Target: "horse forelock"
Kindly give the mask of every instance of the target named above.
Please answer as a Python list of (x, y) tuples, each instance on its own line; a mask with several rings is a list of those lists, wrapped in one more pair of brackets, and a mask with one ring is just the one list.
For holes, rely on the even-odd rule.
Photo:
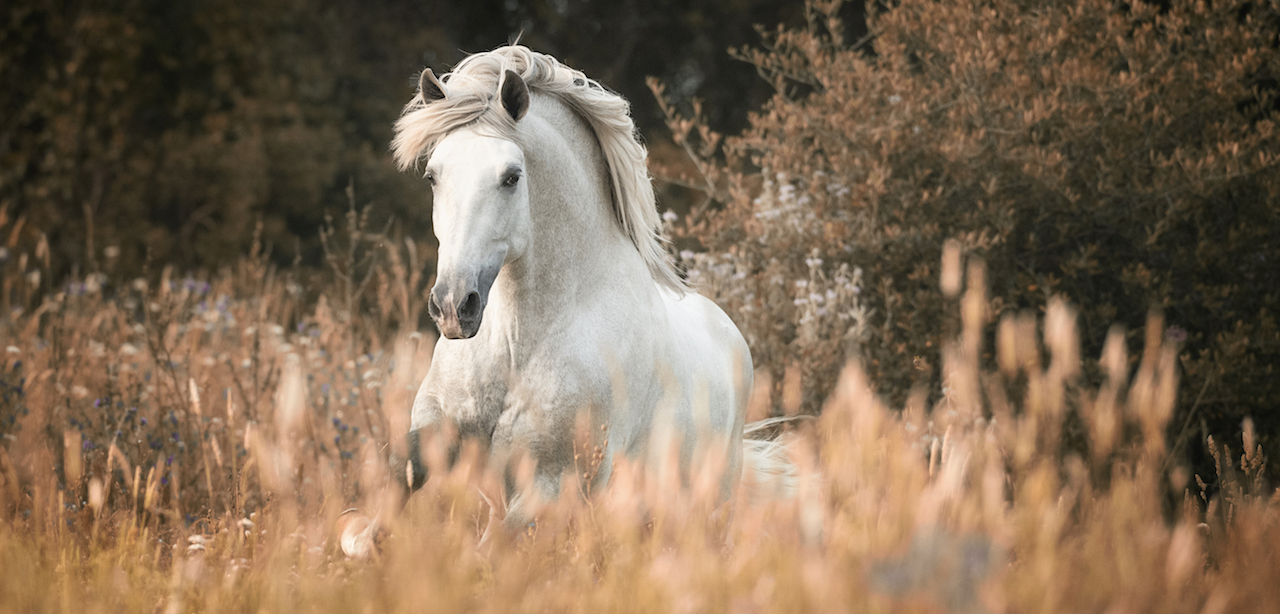
[(647, 151), (637, 138), (628, 102), (578, 71), (564, 65), (550, 56), (532, 51), (518, 44), (468, 56), (440, 80), (446, 93), (446, 98), (427, 103), (420, 92), (406, 106), (396, 123), (392, 151), (400, 170), (406, 170), (429, 156), (438, 141), (451, 132), (465, 126), (473, 126), (496, 135), (514, 137), (516, 123), (501, 107), (497, 94), (505, 70), (510, 70), (521, 76), (531, 92), (553, 96), (571, 108), (590, 125), (604, 155), (612, 188), (615, 219), (641, 255), (656, 282), (680, 294), (688, 290), (669, 259), (659, 230), (661, 225), (646, 164)]

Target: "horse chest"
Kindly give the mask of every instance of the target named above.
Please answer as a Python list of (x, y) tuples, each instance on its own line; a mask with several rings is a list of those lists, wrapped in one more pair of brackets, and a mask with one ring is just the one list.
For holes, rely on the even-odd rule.
[(504, 381), (494, 379), (471, 381), (459, 394), (452, 395), (458, 402), (445, 405), (444, 410), (458, 427), (461, 436), (488, 440), (505, 408), (508, 389)]

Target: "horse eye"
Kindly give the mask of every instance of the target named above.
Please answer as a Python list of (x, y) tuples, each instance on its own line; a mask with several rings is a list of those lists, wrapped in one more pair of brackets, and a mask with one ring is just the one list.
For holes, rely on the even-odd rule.
[(434, 187), (436, 184), (436, 178), (433, 172), (428, 172), (423, 176), (429, 184)]
[(513, 173), (504, 178), (503, 185), (506, 187), (514, 187), (519, 182), (520, 176), (518, 173)]

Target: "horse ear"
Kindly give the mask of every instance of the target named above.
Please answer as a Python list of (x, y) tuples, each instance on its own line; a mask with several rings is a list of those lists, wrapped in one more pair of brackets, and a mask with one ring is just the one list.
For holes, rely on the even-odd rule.
[(530, 101), (529, 91), (523, 79), (516, 73), (507, 69), (504, 74), (500, 95), (503, 107), (515, 121), (519, 121), (527, 112)]
[(445, 98), (445, 93), (442, 84), (435, 76), (430, 68), (426, 68), (421, 74), (419, 82), (420, 93), (425, 103), (430, 103)]

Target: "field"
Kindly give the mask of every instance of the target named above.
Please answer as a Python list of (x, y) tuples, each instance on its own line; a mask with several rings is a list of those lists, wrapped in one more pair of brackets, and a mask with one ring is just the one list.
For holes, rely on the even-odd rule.
[[(1263, 460), (1247, 424), (1244, 441), (1213, 442), (1219, 475), (1192, 476), (1169, 451), (1164, 437), (1177, 386), (1176, 347), (1157, 318), (1148, 324), (1142, 355), (1129, 357), (1116, 330), (1100, 360), (1108, 375), (1101, 389), (1087, 389), (1077, 380), (1080, 358), (1072, 308), (1056, 301), (1044, 313), (989, 323), (981, 263), (973, 261), (964, 277), (956, 254), (941, 267), (964, 330), (944, 351), (946, 382), (936, 405), (919, 389), (901, 409), (878, 401), (857, 364), (846, 366), (837, 389), (821, 408), (799, 406), (798, 380), (783, 382), (782, 407), (771, 407), (766, 389), (752, 403), (752, 417), (820, 412), (775, 434), (787, 442), (796, 471), (792, 496), (775, 497), (767, 484), (744, 484), (731, 508), (717, 507), (704, 470), (688, 477), (624, 466), (605, 492), (571, 494), (547, 506), (521, 534), (489, 526), (497, 486), (472, 449), (451, 471), (429, 452), (434, 475), (390, 524), (377, 552), (365, 560), (349, 560), (339, 551), (333, 526), (348, 507), (372, 514), (396, 508), (385, 459), (405, 429), (412, 393), (431, 362), (431, 335), (395, 329), (418, 318), (412, 251), (386, 242), (375, 266), (337, 266), (318, 301), (306, 297), (297, 273), (273, 268), (257, 253), (205, 280), (164, 272), (158, 285), (94, 275), (51, 296), (25, 296), (21, 276), (6, 276), (6, 296), (24, 296), (4, 325), (3, 403), (0, 407), (0, 610), (13, 612), (234, 611), (848, 612), (1234, 612), (1266, 610), (1276, 604), (1280, 535), (1275, 498), (1262, 485)], [(996, 357), (992, 371), (980, 367), (985, 351)], [(582, 469), (590, 472), (593, 451), (582, 450)]]

